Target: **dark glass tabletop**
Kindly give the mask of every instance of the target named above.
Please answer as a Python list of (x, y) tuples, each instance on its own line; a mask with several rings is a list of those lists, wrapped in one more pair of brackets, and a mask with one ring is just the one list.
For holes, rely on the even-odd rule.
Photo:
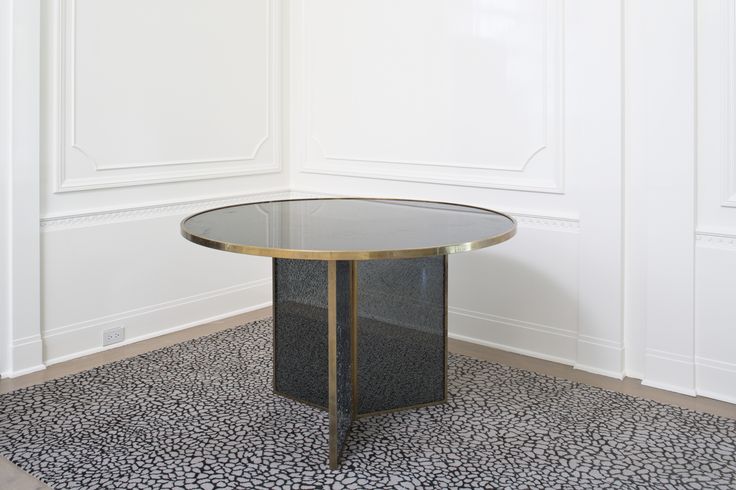
[(181, 224), (181, 234), (191, 241), (208, 247), (240, 253), (281, 258), (332, 260), (358, 260), (404, 258), (441, 255), (483, 248), (507, 240), (515, 234), (516, 224), (512, 218), (496, 211), (458, 204), (396, 199), (345, 198), (324, 198), (262, 202), (230, 206), (201, 212), (184, 219)]

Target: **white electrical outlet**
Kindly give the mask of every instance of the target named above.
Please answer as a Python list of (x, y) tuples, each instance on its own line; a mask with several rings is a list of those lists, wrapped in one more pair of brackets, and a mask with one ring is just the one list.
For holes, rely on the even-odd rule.
[(103, 331), (103, 340), (102, 345), (105, 346), (121, 342), (124, 340), (124, 326), (112, 328)]

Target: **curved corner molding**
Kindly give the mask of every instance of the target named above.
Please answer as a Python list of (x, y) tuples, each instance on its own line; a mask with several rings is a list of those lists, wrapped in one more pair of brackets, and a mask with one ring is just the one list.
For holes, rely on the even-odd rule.
[(463, 162), (447, 162), (435, 161), (409, 160), (397, 158), (383, 158), (356, 156), (350, 156), (326, 153), (324, 150), (324, 145), (316, 136), (312, 135), (313, 142), (318, 146), (322, 153), (324, 158), (329, 160), (395, 164), (406, 165), (445, 167), (469, 169), (491, 170), (505, 172), (524, 172), (531, 161), (540, 153), (549, 147), (545, 144), (543, 144), (531, 152), (521, 165), (509, 163), (507, 164), (490, 163), (486, 164)]
[(215, 157), (199, 159), (160, 161), (148, 161), (134, 162), (115, 164), (104, 164), (100, 163), (99, 159), (93, 158), (88, 151), (84, 150), (79, 144), (73, 143), (70, 148), (76, 150), (89, 160), (93, 165), (96, 171), (103, 171), (131, 169), (187, 165), (230, 163), (242, 162), (255, 160), (259, 152), (263, 146), (270, 137), (270, 131), (267, 131), (265, 135), (259, 140), (250, 155), (219, 158)]

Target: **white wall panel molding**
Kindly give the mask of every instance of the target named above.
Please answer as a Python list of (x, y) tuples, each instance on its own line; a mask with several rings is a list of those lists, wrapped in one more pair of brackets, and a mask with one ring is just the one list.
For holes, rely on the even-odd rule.
[(578, 288), (576, 296), (578, 328), (576, 368), (620, 378), (624, 369), (620, 348), (623, 338), (623, 133), (623, 10), (621, 1), (593, 2), (567, 0), (566, 13), (566, 112), (568, 119), (566, 130), (568, 141), (566, 152), (570, 173), (570, 195), (575, 197), (577, 212), (580, 218), (579, 247), (577, 257)]
[[(271, 302), (271, 278), (264, 278), (237, 285), (199, 294), (192, 296), (68, 325), (57, 327), (44, 332), (43, 340), (45, 348), (46, 364), (52, 364), (172, 332), (270, 306)], [(101, 342), (103, 330), (121, 325), (125, 325), (126, 337), (125, 342), (102, 348)]]
[(12, 175), (10, 163), (12, 159), (12, 127), (13, 123), (12, 112), (13, 103), (12, 96), (12, 48), (13, 30), (12, 1), (0, 2), (0, 376), (6, 376), (5, 371), (10, 369), (12, 335), (11, 320), (11, 272), (12, 268), (11, 249), (12, 224), (10, 208), (11, 204)]
[[(373, 2), (345, 5), (338, 2), (299, 2), (294, 5), (292, 48), (294, 55), (293, 71), (296, 76), (292, 97), (295, 101), (293, 151), (301, 172), (476, 187), (559, 193), (564, 190), (564, 2), (556, 1), (475, 4), (464, 0), (455, 4), (410, 2), (400, 9), (390, 2), (391, 16), (383, 16)], [(377, 30), (397, 33), (389, 43), (377, 43), (372, 37)], [(338, 33), (344, 43), (331, 42)], [(406, 34), (398, 35), (400, 23)], [(340, 21), (324, 21), (332, 16)]]
[(723, 163), (723, 198), (722, 207), (736, 207), (736, 5), (731, 1), (727, 1), (724, 8), (726, 14), (722, 18), (725, 23), (725, 35), (726, 47), (722, 51), (725, 55), (725, 59), (721, 59), (721, 63), (727, 68), (727, 83), (725, 84), (726, 92), (723, 96), (722, 106), (726, 111), (727, 129), (724, 140), (726, 147), (724, 153), (726, 157)]
[(40, 45), (41, 33), (39, 0), (7, 0), (0, 7), (0, 275), (0, 370), (4, 375), (15, 376), (43, 368), (42, 350), (38, 337), (41, 329), (40, 306), (41, 273), (40, 268), (39, 203), (39, 150), (38, 145), (40, 130)]
[[(280, 172), (280, 0), (241, 2), (229, 0), (201, 13), (196, 1), (185, 7), (172, 0), (153, 5), (148, 2), (127, 2), (117, 5), (81, 0), (64, 0), (52, 3), (52, 57), (53, 87), (51, 97), (50, 157), (55, 177), (55, 193)], [(115, 32), (134, 28), (136, 37)], [(166, 36), (159, 35), (162, 23), (170, 30)], [(157, 25), (156, 16), (166, 17)]]
[(497, 315), (454, 307), (449, 308), (449, 334), (450, 338), (484, 345), (498, 349), (571, 365), (575, 363), (575, 353), (576, 333), (551, 326), (502, 317)]
[(278, 189), (268, 192), (204, 199), (194, 199), (185, 201), (158, 203), (139, 206), (83, 212), (45, 217), (41, 219), (41, 231), (53, 231), (63, 229), (103, 225), (122, 222), (156, 218), (165, 216), (189, 214), (212, 208), (244, 203), (258, 202), (271, 200), (288, 199), (292, 193), (285, 189)]
[[(643, 384), (688, 394), (696, 394), (694, 358), (696, 350), (696, 228), (698, 201), (696, 190), (696, 165), (700, 165), (699, 148), (704, 140), (698, 137), (698, 116), (703, 108), (697, 96), (701, 87), (696, 49), (697, 21), (695, 2), (691, 0), (655, 0), (648, 2), (632, 0), (626, 2), (625, 114), (627, 157), (628, 214), (626, 218), (630, 282), (629, 289), (630, 324), (628, 350), (643, 357), (628, 364), (627, 369), (644, 372)], [(667, 12), (668, 22), (662, 22), (663, 12)], [(718, 196), (720, 190), (710, 189), (712, 195)]]

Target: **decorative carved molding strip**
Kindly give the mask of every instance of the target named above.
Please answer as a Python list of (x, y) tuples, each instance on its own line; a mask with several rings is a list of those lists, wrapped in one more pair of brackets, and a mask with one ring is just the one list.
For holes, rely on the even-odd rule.
[(256, 202), (290, 198), (289, 190), (275, 190), (270, 192), (240, 195), (219, 198), (163, 203), (117, 209), (83, 212), (42, 218), (40, 224), (42, 231), (53, 231), (62, 229), (102, 225), (114, 223), (193, 213), (198, 211), (216, 207), (220, 207), (234, 204)]
[(517, 221), (522, 226), (527, 226), (537, 228), (551, 229), (555, 231), (579, 232), (580, 228), (580, 223), (578, 219), (563, 217), (558, 217), (529, 214), (510, 213)]
[(723, 248), (736, 250), (736, 234), (702, 231), (697, 231), (695, 237), (697, 245), (712, 248)]
[[(550, 216), (533, 213), (520, 213), (508, 212), (501, 210), (515, 218), (520, 226), (554, 230), (555, 231), (579, 232), (580, 226), (579, 219), (568, 217)], [(343, 194), (293, 190), (290, 198), (295, 199), (299, 199), (327, 197), (349, 197)]]

